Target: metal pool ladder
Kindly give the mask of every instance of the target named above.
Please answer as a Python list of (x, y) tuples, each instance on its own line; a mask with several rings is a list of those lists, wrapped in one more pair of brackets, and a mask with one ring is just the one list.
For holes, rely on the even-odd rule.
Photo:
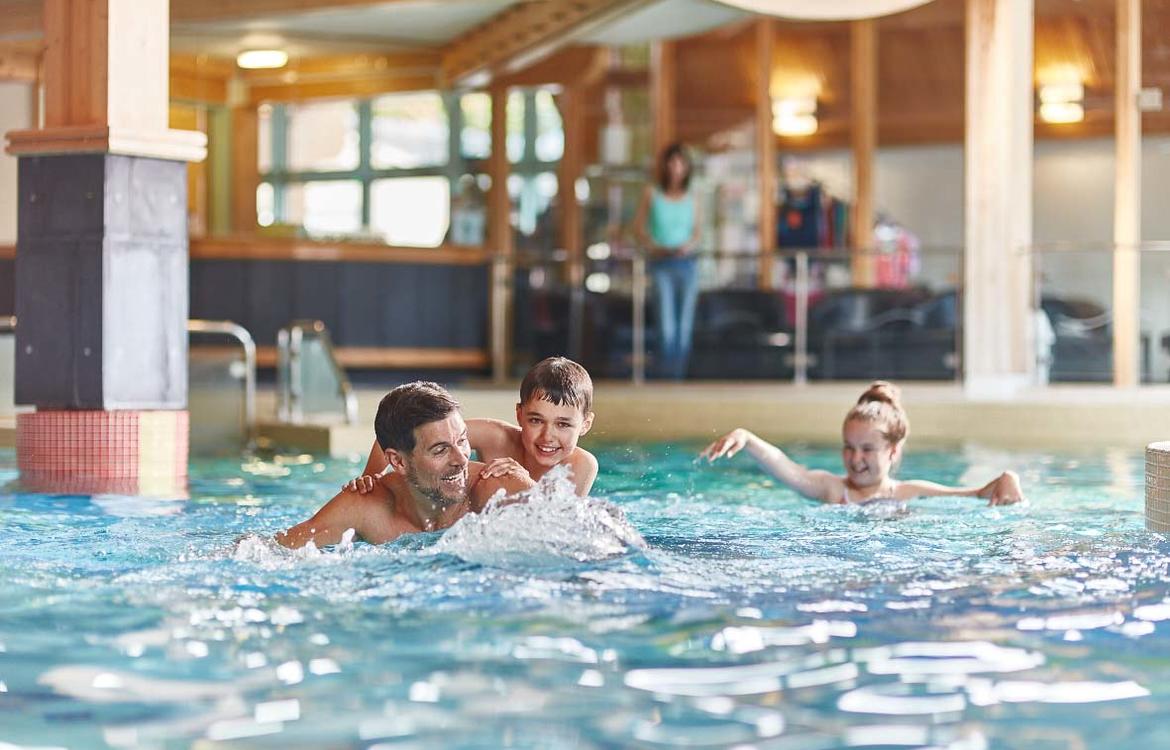
[(353, 424), (357, 422), (358, 407), (356, 395), (343, 368), (338, 361), (331, 339), (324, 323), (318, 320), (295, 320), (277, 333), (277, 375), (278, 417), (280, 421), (295, 424), (327, 424), (336, 423)]
[[(208, 347), (189, 347), (189, 365), (188, 406), (192, 415), (191, 428), (192, 449), (199, 452), (217, 453), (237, 448), (231, 441), (232, 433), (223, 429), (223, 424), (235, 420), (238, 426), (238, 437), (241, 444), (248, 445), (254, 436), (256, 417), (256, 348), (253, 338), (246, 328), (231, 321), (220, 321), (193, 319), (186, 322), (189, 337), (210, 336), (230, 338), (239, 344), (240, 350)], [(224, 387), (231, 388), (232, 381), (243, 381), (243, 402), (241, 406), (233, 406), (233, 402), (223, 397)], [(241, 349), (243, 357), (242, 362), (235, 357)]]

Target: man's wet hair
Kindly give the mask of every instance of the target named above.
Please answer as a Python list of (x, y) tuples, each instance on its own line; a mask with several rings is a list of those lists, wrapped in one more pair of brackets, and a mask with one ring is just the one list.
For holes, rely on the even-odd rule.
[(416, 381), (393, 388), (380, 402), (374, 423), (377, 441), (383, 450), (395, 450), (405, 453), (411, 452), (416, 445), (414, 430), (419, 426), (444, 419), (459, 408), (459, 404), (446, 389), (436, 383), (428, 381)]
[(522, 404), (535, 397), (557, 405), (567, 404), (578, 408), (586, 415), (590, 414), (593, 394), (593, 385), (588, 372), (579, 364), (564, 357), (549, 357), (534, 365), (525, 376), (520, 386), (520, 400)]

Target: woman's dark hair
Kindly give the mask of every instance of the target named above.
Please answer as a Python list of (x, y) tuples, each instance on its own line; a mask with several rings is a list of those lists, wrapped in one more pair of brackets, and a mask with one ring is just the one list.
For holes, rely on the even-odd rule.
[(665, 192), (670, 189), (670, 177), (668, 165), (671, 159), (677, 156), (682, 159), (686, 166), (686, 171), (682, 179), (681, 187), (684, 191), (688, 190), (693, 168), (693, 163), (681, 143), (676, 142), (667, 146), (661, 154), (658, 166), (658, 183), (661, 190)]

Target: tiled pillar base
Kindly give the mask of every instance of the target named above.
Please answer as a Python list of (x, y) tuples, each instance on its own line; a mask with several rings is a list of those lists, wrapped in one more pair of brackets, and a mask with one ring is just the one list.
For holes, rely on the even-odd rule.
[(1147, 529), (1160, 532), (1170, 532), (1170, 442), (1151, 443), (1146, 449), (1146, 521)]
[(185, 495), (188, 465), (188, 411), (39, 411), (17, 415), (17, 458), (23, 486), (39, 492), (91, 494), (111, 493), (173, 497)]

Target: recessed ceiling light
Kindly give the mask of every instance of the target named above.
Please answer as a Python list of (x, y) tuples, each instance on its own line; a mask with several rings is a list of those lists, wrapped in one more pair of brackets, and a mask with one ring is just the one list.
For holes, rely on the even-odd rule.
[(269, 69), (280, 68), (286, 65), (288, 60), (288, 54), (282, 50), (268, 49), (245, 50), (237, 55), (237, 64), (240, 68), (249, 69)]

